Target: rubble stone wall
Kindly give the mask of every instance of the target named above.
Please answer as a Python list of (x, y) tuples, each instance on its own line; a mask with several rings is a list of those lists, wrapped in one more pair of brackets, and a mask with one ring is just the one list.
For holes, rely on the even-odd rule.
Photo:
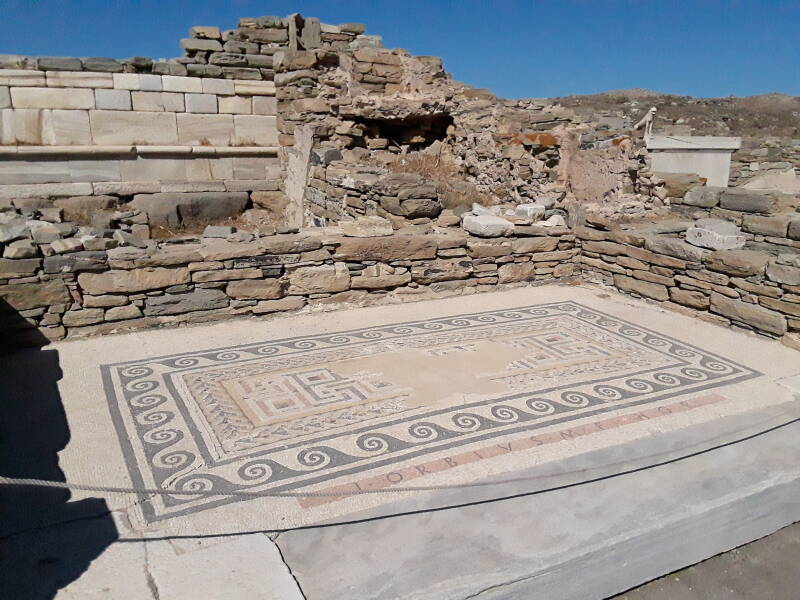
[(770, 337), (781, 338), (788, 345), (800, 350), (800, 215), (789, 206), (782, 205), (780, 194), (751, 193), (738, 188), (692, 196), (694, 206), (682, 206), (734, 222), (741, 227), (747, 242), (743, 249), (713, 251), (687, 244), (683, 234), (692, 221), (667, 223), (659, 230), (658, 223), (649, 227), (624, 229), (600, 218), (588, 218), (586, 226), (576, 228), (575, 233), (581, 249), (580, 261), (582, 277), (613, 286), (621, 291), (658, 302), (666, 307), (717, 323), (745, 328)]
[(382, 237), (358, 238), (320, 230), (312, 233), (229, 239), (205, 239), (138, 248), (128, 246), (52, 257), (25, 259), (0, 259), (0, 307), (5, 340), (14, 339), (12, 317), (23, 317), (25, 328), (35, 327), (49, 339), (103, 333), (168, 324), (219, 320), (238, 316), (406, 301), (472, 293), (537, 282), (548, 282), (573, 275), (577, 252), (574, 235), (566, 228), (518, 226), (514, 236), (494, 239), (477, 238), (458, 230), (442, 234), (397, 233)]

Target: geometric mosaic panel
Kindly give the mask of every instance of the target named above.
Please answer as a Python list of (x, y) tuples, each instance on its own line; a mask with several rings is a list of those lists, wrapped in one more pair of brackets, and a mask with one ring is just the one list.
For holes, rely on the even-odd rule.
[[(430, 459), (484, 445), (493, 439), (530, 439), (532, 432), (549, 431), (566, 423), (601, 415), (606, 418), (679, 395), (706, 390), (755, 377), (760, 373), (720, 356), (574, 302), (561, 302), (276, 340), (221, 349), (204, 350), (101, 366), (109, 407), (134, 486), (172, 490), (238, 490), (311, 491), (362, 479), (415, 460)], [(162, 496), (142, 504), (146, 519), (154, 521), (243, 500), (235, 497)]]

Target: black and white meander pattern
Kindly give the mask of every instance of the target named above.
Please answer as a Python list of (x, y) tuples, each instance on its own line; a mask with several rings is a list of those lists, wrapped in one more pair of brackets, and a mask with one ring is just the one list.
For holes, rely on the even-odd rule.
[[(424, 456), (463, 450), (502, 436), (512, 436), (577, 419), (622, 410), (690, 392), (705, 390), (759, 376), (758, 372), (678, 340), (570, 301), (313, 335), (101, 366), (108, 403), (134, 486), (188, 491), (309, 490), (384, 471), (392, 465)], [(388, 389), (392, 385), (365, 374), (358, 383), (333, 381), (352, 399), (356, 393), (360, 402), (340, 405), (333, 401), (329, 411), (255, 426), (233, 401), (209, 392), (208, 382), (292, 369), (309, 373), (341, 360), (403, 350), (418, 350), (430, 356), (448, 353), (429, 349), (452, 347), (454, 352), (470, 352), (477, 341), (499, 337), (520, 350), (520, 359), (503, 374), (486, 374), (507, 384), (508, 392), (453, 406), (410, 407), (406, 400), (413, 390), (371, 399), (363, 389)], [(236, 497), (162, 495), (142, 503), (145, 518), (151, 522), (239, 501)], [(302, 380), (329, 384), (335, 378), (327, 374)]]

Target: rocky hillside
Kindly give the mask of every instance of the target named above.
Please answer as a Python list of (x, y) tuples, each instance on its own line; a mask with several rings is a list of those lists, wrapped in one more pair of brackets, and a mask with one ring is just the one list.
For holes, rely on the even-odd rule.
[[(744, 97), (702, 98), (665, 94), (639, 89), (612, 91), (590, 95), (576, 95), (549, 99), (592, 120), (607, 118), (611, 129), (620, 129), (638, 121), (652, 105), (658, 109), (655, 131), (661, 133), (707, 135), (738, 136), (744, 138), (745, 146), (762, 142), (767, 138), (800, 139), (800, 97), (776, 93)], [(621, 128), (619, 121), (615, 117), (622, 117), (624, 122)]]

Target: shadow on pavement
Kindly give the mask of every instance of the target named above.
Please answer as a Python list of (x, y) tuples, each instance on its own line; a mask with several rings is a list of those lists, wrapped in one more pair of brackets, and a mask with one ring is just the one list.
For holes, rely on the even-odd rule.
[[(119, 535), (104, 499), (91, 498), (70, 502), (71, 493), (64, 489), (50, 489), (31, 486), (0, 486), (0, 598), (23, 600), (51, 599), (57, 591), (78, 578), (88, 567)], [(62, 375), (57, 350), (40, 348), (49, 342), (0, 299), (0, 432), (0, 476), (66, 481), (60, 466), (58, 454), (69, 442), (70, 432), (57, 384)], [(20, 348), (22, 344), (35, 347)]]

